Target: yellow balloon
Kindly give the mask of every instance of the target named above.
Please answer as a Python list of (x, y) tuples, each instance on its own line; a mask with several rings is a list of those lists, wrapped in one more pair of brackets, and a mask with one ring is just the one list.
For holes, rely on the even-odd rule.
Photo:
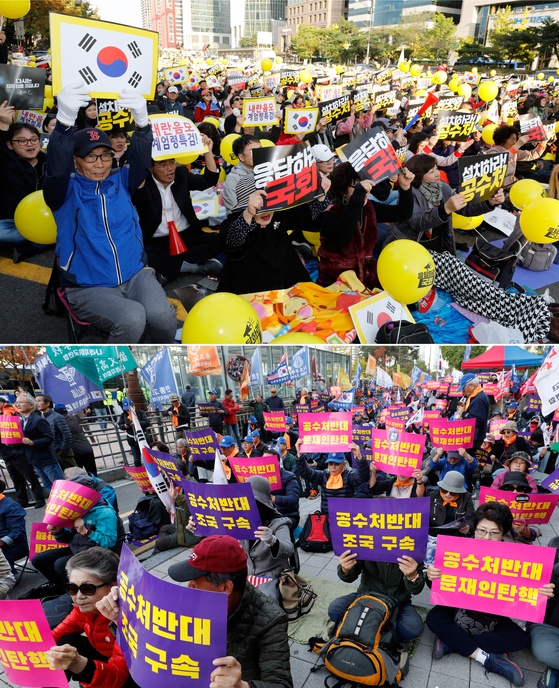
[(542, 198), (532, 202), (523, 209), (520, 216), (520, 227), (525, 237), (530, 241), (538, 243), (550, 243), (559, 241), (559, 200), (548, 198)]
[(427, 95), (427, 91), (423, 89), (421, 89), (415, 93), (415, 97), (419, 98), (428, 96)]
[(452, 79), (449, 83), (448, 85), (450, 90), (457, 92), (460, 86), (460, 82), (458, 80)]
[(410, 63), (406, 61), (403, 62), (399, 64), (399, 69), (403, 72), (409, 72), (410, 68)]
[(433, 83), (440, 84), (442, 84), (446, 82), (448, 77), (447, 73), (444, 70), (440, 70), (435, 73), (433, 77)]
[(30, 241), (40, 244), (52, 244), (56, 242), (57, 227), (52, 213), (49, 207), (46, 205), (42, 191), (35, 191), (22, 199), (15, 210), (14, 219), (16, 227), (20, 234)]
[(307, 70), (302, 70), (299, 75), (299, 78), (301, 82), (305, 83), (309, 83), (311, 82), (313, 78), (311, 73)]
[(276, 145), (271, 140), (264, 138), (265, 139), (260, 139), (261, 148), (262, 147), (273, 147)]
[(212, 59), (207, 59), (206, 63), (207, 63), (208, 66), (213, 66), (214, 63)]
[(50, 56), (51, 54), (51, 49), (48, 49), (47, 52)]
[(547, 197), (547, 194), (542, 184), (532, 179), (523, 179), (514, 183), (510, 190), (510, 199), (516, 208), (521, 210), (537, 199)]
[(51, 98), (53, 94), (52, 93), (52, 86), (50, 85), (45, 85), (44, 92), (45, 99), (46, 98)]
[(479, 87), (478, 92), (480, 99), (487, 102), (494, 100), (498, 94), (499, 88), (496, 83), (491, 81), (487, 81), (482, 83)]
[(540, 72), (537, 76), (538, 80), (543, 80), (545, 77), (544, 73), (542, 72)]
[(491, 70), (490, 73), (490, 74), (493, 78), (496, 74), (496, 70)]
[(550, 76), (548, 78), (548, 82), (551, 83), (554, 81), (554, 77)]
[(27, 15), (30, 10), (30, 0), (2, 0), (0, 3), (0, 15), (12, 19), (18, 19)]
[(180, 60), (179, 62), (179, 66), (186, 66), (186, 61), (184, 60)]
[[(342, 66), (338, 66), (336, 67), (336, 71), (338, 74), (342, 74), (345, 70), (346, 69)], [(559, 69), (558, 72), (559, 74)]]
[(211, 116), (210, 117), (206, 117), (203, 121), (203, 122), (212, 124), (217, 128), (215, 129), (219, 129), (220, 122), (218, 118)]
[(278, 56), (275, 58), (275, 62), (280, 65), (283, 64), (284, 59), (280, 56)]
[(184, 153), (186, 154), (179, 155), (174, 158), (179, 164), (185, 165), (190, 164), (196, 160), (200, 155), (200, 153)]
[(273, 66), (273, 62), (270, 58), (266, 58), (262, 60), (261, 65), (262, 71), (266, 72), (271, 70)]
[[(220, 167), (219, 175), (217, 184), (218, 183), (225, 181), (226, 177), (225, 169), (222, 167)], [(205, 171), (206, 167), (202, 168), (202, 169), (200, 174), (203, 175)]]
[(417, 242), (409, 240), (398, 240), (391, 243), (381, 251), (377, 265), (377, 272), (379, 280), (384, 290), (388, 292), (395, 300), (402, 304), (414, 303), (424, 297), (434, 284), (435, 278), (435, 266), (432, 258), (426, 248)]
[(462, 97), (467, 97), (471, 96), (472, 90), (471, 86), (468, 84), (463, 84), (459, 87), (458, 92), (458, 94), (464, 96)]
[(415, 64), (410, 67), (410, 75), (415, 77), (419, 76), (422, 70), (421, 66), (416, 64)]
[(237, 165), (239, 161), (238, 157), (234, 154), (232, 149), (233, 143), (237, 138), (240, 138), (240, 134), (229, 134), (223, 138), (220, 148), (221, 157), (228, 163), (233, 165)]
[(491, 124), (484, 127), (482, 131), (482, 138), (485, 143), (489, 145), (494, 145), (493, 134), (498, 125), (494, 124)]
[(207, 296), (193, 306), (184, 323), (181, 340), (183, 344), (203, 344), (208, 342), (222, 344), (257, 344), (262, 342), (262, 332), (259, 318), (253, 307), (240, 296), (225, 292), (219, 292)]
[(274, 339), (270, 344), (325, 344), (324, 340), (312, 334), (304, 332), (290, 332)]
[(453, 228), (455, 229), (470, 230), (478, 227), (483, 221), (484, 215), (477, 216), (473, 217), (465, 217), (453, 212), (452, 214)]
[(478, 73), (478, 69), (477, 67), (473, 67), (471, 70), (472, 73), (476, 74)]

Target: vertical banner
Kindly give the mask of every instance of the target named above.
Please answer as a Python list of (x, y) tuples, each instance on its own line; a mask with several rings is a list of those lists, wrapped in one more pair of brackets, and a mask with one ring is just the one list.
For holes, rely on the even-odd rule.
[(468, 203), (473, 202), (477, 203), (488, 200), (502, 187), (506, 174), (509, 153), (501, 153), (461, 157), (458, 161), (460, 180), (458, 193), (464, 195)]
[(163, 407), (163, 402), (167, 403), (171, 394), (178, 394), (178, 389), (172, 365), (169, 347), (165, 347), (152, 357), (140, 371), (142, 376), (149, 383), (151, 394), (151, 403), (161, 411)]
[(259, 347), (256, 347), (251, 360), (250, 386), (258, 386), (262, 385), (262, 378), (260, 360), (260, 352)]
[(310, 375), (309, 356), (309, 350), (308, 346), (305, 346), (296, 351), (291, 359), (291, 380), (299, 379)]
[(221, 375), (221, 367), (217, 351), (215, 346), (188, 345), (187, 350), (190, 367), (192, 373), (199, 377), (212, 374)]

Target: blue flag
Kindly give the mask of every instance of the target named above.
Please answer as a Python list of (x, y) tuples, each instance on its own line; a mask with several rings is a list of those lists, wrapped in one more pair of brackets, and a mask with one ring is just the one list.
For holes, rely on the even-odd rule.
[(304, 346), (294, 354), (291, 360), (291, 380), (299, 379), (310, 374), (309, 357), (309, 351), (308, 346)]
[(528, 368), (526, 368), (525, 373), (522, 379), (522, 383), (523, 382), (527, 381), (528, 377)]
[(353, 383), (354, 387), (358, 388), (360, 383), (361, 373), (362, 375), (362, 364), (360, 360), (357, 365), (352, 383)]
[(251, 363), (250, 386), (257, 386), (262, 385), (262, 380), (260, 360), (259, 347), (256, 347), (251, 359)]
[(150, 385), (151, 395), (151, 403), (160, 410), (163, 408), (162, 401), (167, 402), (172, 393), (178, 394), (178, 390), (170, 356), (170, 352), (168, 346), (153, 356), (141, 370), (141, 374)]
[(513, 362), (511, 369), (511, 381), (512, 393), (516, 393), (520, 390), (521, 382), (520, 378), (517, 373), (516, 370), (514, 363)]
[(351, 390), (345, 391), (333, 400), (328, 404), (329, 408), (337, 411), (340, 410), (351, 410), (354, 403), (354, 397), (356, 389), (354, 386)]
[(470, 359), (471, 349), (472, 348), (471, 345), (467, 345), (465, 348), (463, 362), (465, 362), (469, 360)]
[(267, 380), (268, 384), (272, 385), (279, 384), (286, 382), (290, 380), (290, 375), (288, 366), (287, 353), (284, 353), (279, 363), (277, 368), (268, 375), (267, 376)]
[(39, 384), (45, 393), (52, 397), (55, 403), (63, 403), (69, 413), (74, 413), (88, 406), (91, 402), (106, 399), (104, 391), (80, 372), (68, 364), (60, 368), (54, 365), (48, 355), (44, 354), (35, 360), (33, 367), (35, 376)]

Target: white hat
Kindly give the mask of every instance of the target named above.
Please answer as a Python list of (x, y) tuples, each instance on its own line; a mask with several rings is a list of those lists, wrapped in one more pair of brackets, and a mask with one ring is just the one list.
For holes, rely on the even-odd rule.
[(318, 144), (310, 148), (317, 162), (326, 162), (330, 160), (335, 157), (335, 153), (330, 150), (326, 145), (322, 144)]
[(178, 93), (178, 90), (176, 86), (170, 86), (167, 91), (169, 93)]

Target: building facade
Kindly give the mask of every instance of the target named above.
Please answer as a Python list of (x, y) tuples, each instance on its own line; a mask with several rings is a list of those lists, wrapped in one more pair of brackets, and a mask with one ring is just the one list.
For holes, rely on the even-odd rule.
[(422, 13), (427, 12), (434, 13), (438, 12), (450, 17), (458, 24), (460, 17), (463, 0), (350, 0), (348, 20), (365, 29), (370, 26), (374, 28), (393, 26), (399, 23), (407, 15), (414, 13)]
[(297, 33), (299, 25), (303, 24), (313, 26), (319, 28), (326, 28), (331, 25), (339, 23), (342, 17), (348, 20), (350, 0), (287, 0), (286, 13), (286, 26), (282, 28), (281, 35), (285, 38), (285, 42), (282, 48), (289, 49), (291, 37)]
[(559, 20), (559, 2), (552, 2), (534, 1), (529, 3), (524, 0), (508, 0), (504, 2), (498, 2), (487, 0), (463, 0), (461, 18), (457, 30), (457, 37), (473, 36), (476, 41), (486, 44), (495, 16), (499, 10), (510, 7), (513, 13), (511, 18), (516, 26), (529, 28), (544, 23), (547, 19)]

